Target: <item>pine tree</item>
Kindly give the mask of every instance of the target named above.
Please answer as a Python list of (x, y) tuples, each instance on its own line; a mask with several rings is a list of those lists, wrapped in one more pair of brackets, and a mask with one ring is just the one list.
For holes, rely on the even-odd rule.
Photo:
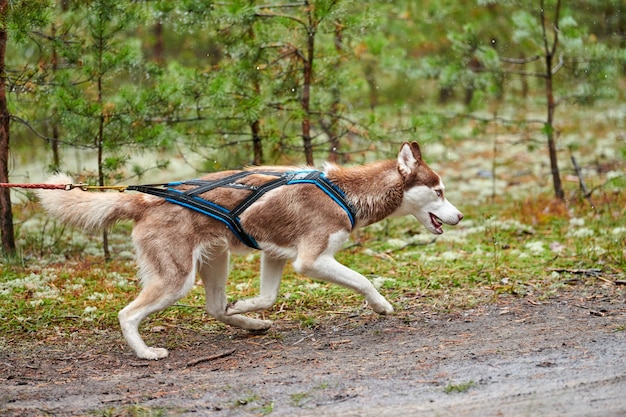
[[(6, 47), (8, 39), (8, 32), (6, 24), (8, 12), (8, 0), (0, 0), (0, 20), (3, 22), (0, 28), (0, 182), (9, 183), (8, 161), (9, 157), (10, 125), (10, 115), (7, 104), (6, 89), (7, 80), (6, 79), (5, 59)], [(11, 206), (10, 190), (7, 187), (0, 189), (0, 223), (2, 234), (2, 245), (5, 255), (11, 256), (15, 254), (16, 249), (15, 245), (14, 236), (13, 220)]]
[[(73, 5), (71, 12), (64, 24), (71, 42), (56, 43), (55, 53), (64, 61), (63, 70), (58, 69), (50, 74), (56, 87), (50, 99), (57, 113), (62, 115), (61, 126), (65, 147), (76, 147), (94, 151), (97, 165), (92, 168), (92, 177), (96, 184), (102, 186), (127, 176), (126, 165), (132, 156), (159, 143), (164, 125), (153, 122), (152, 115), (159, 114), (162, 98), (152, 87), (151, 78), (158, 74), (158, 69), (143, 60), (140, 42), (128, 35), (140, 17), (140, 8), (135, 4), (110, 0), (94, 0)], [(103, 235), (105, 258), (110, 258), (106, 230)], [(140, 175), (147, 168), (136, 166), (132, 168), (135, 175)], [(163, 166), (162, 162), (157, 160), (154, 165)]]
[[(9, 171), (8, 167), (10, 143), (10, 128), (12, 116), (9, 107), (7, 92), (7, 86), (11, 84), (6, 66), (6, 52), (9, 41), (18, 43), (24, 40), (32, 29), (36, 27), (41, 27), (45, 25), (48, 17), (49, 1), (33, 0), (26, 0), (14, 2), (9, 5), (9, 0), (0, 0), (0, 182), (9, 183)], [(9, 188), (0, 188), (0, 229), (3, 253), (8, 257), (14, 256), (16, 252), (10, 192)]]

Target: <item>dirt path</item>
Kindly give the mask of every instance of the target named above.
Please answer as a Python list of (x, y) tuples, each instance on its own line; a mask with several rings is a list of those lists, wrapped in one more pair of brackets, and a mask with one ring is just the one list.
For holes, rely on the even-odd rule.
[(626, 416), (626, 305), (622, 294), (582, 295), (575, 288), (554, 299), (537, 303), (524, 299), (504, 299), (496, 304), (450, 315), (421, 311), (403, 311), (386, 318), (367, 313), (354, 317), (337, 317), (314, 329), (293, 329), (293, 323), (277, 322), (274, 334), (253, 336), (232, 329), (216, 335), (173, 330), (174, 335), (150, 334), (157, 344), (161, 336), (183, 338), (185, 347), (174, 350), (168, 359), (157, 362), (136, 361), (117, 333), (88, 335), (74, 345), (56, 346), (41, 344), (29, 350), (4, 346), (0, 358), (0, 416), (23, 416), (134, 415), (156, 409), (170, 416), (239, 416), (268, 414), (274, 416), (392, 416), (405, 415), (446, 416)]

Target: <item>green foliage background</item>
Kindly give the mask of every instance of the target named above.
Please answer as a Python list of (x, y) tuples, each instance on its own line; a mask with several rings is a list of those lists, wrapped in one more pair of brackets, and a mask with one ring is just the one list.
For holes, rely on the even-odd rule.
[[(486, 112), (494, 115), (523, 102), (539, 110), (543, 106), (540, 56), (544, 40), (539, 21), (540, 1), (390, 1), (366, 3), (347, 0), (321, 0), (296, 2), (236, 0), (224, 2), (200, 1), (161, 1), (139, 2), (101, 0), (51, 1), (10, 2), (8, 55), (10, 111), (14, 116), (12, 144), (16, 150), (34, 146), (50, 148), (45, 154), (50, 170), (67, 170), (63, 156), (75, 152), (99, 152), (97, 167), (85, 163), (77, 173), (105, 183), (133, 176), (141, 177), (147, 169), (165, 167), (173, 154), (191, 152), (200, 157), (195, 169), (205, 171), (256, 163), (303, 163), (303, 120), (310, 121), (314, 160), (360, 161), (395, 152), (396, 144), (404, 140), (438, 141), (456, 116)], [(561, 3), (558, 58), (560, 65), (554, 88), (561, 106), (592, 106), (599, 100), (619, 101), (624, 98), (620, 85), (626, 65), (624, 9), (621, 1), (577, 1)], [(303, 107), (304, 63), (312, 59), (310, 108)], [(151, 154), (151, 163), (129, 165), (132, 155)], [(550, 19), (557, 3), (549, 1), (544, 6)], [(308, 51), (308, 39), (315, 38), (314, 50)]]

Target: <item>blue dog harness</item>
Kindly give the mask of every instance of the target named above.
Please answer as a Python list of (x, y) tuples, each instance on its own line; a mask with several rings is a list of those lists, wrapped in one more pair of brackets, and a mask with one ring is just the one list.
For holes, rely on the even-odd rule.
[[(242, 171), (218, 180), (206, 180), (198, 179), (168, 183), (160, 185), (131, 185), (126, 189), (149, 194), (163, 198), (167, 201), (193, 210), (209, 216), (222, 222), (233, 232), (242, 243), (254, 249), (260, 249), (254, 238), (245, 232), (240, 223), (239, 216), (265, 193), (278, 187), (286, 185), (305, 184), (314, 184), (326, 194), (346, 212), (353, 228), (355, 223), (354, 209), (342, 190), (328, 180), (323, 172), (315, 170), (300, 171), (279, 173), (271, 172)], [(219, 187), (241, 189), (251, 191), (249, 195), (233, 209), (229, 210), (217, 204), (198, 196)], [(277, 178), (259, 186), (253, 186), (239, 183), (236, 181), (252, 174), (272, 176)], [(182, 185), (190, 185), (196, 188), (184, 191), (173, 188)]]

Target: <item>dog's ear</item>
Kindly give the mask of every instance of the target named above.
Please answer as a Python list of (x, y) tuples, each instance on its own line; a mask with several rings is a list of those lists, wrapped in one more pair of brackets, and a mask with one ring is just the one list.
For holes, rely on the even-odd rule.
[(411, 144), (411, 150), (415, 158), (420, 162), (422, 161), (422, 154), (419, 146), (417, 142), (413, 141)]
[(417, 142), (413, 142), (410, 144), (406, 141), (402, 146), (398, 155), (398, 164), (397, 164), (399, 172), (405, 177), (409, 176), (420, 164), (422, 160), (421, 151)]

